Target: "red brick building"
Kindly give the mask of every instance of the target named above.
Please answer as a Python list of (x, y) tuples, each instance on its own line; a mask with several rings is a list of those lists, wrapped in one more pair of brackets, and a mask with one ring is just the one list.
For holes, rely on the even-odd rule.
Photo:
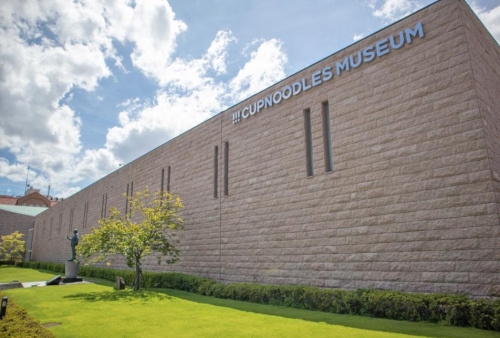
[(26, 193), (26, 195), (17, 199), (16, 204), (17, 205), (30, 206), (45, 207), (49, 208), (58, 203), (59, 199), (56, 200), (51, 197), (47, 197), (40, 194), (39, 190), (31, 189)]

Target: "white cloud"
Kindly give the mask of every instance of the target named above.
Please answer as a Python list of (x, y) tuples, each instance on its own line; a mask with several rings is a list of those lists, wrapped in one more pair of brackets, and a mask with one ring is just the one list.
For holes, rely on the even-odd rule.
[(376, 6), (377, 0), (365, 0), (365, 2), (370, 9), (374, 10)]
[(181, 58), (176, 58), (172, 63), (168, 65), (159, 76), (161, 86), (173, 86), (178, 87), (184, 90), (190, 90), (202, 86), (211, 79), (207, 74), (212, 69), (217, 76), (226, 72), (226, 64), (227, 48), (230, 43), (236, 41), (230, 31), (219, 31), (205, 54), (199, 58), (188, 60)]
[[(112, 74), (105, 63), (106, 57), (111, 52), (111, 40), (101, 33), (105, 30), (104, 21), (95, 11), (95, 3), (91, 2), (86, 6), (78, 3), (63, 1), (30, 1), (3, 1), (0, 7), (0, 33), (3, 37), (0, 41), (0, 77), (0, 149), (5, 149), (15, 157), (25, 167), (31, 162), (30, 184), (45, 188), (51, 181), (61, 191), (65, 190), (69, 181), (75, 181), (76, 176), (73, 170), (73, 165), (82, 148), (80, 139), (81, 121), (73, 110), (66, 104), (74, 98), (71, 90), (76, 87), (89, 91), (93, 90), (98, 86), (99, 80)], [(16, 182), (24, 181), (25, 177), (13, 177), (8, 173), (19, 169), (17, 164), (10, 164), (4, 160), (0, 169), (0, 176)]]
[[(115, 158), (119, 159), (120, 163), (126, 163), (198, 124), (224, 109), (229, 105), (258, 92), (280, 80), (285, 76), (284, 69), (286, 61), (286, 56), (281, 48), (281, 43), (277, 40), (264, 41), (250, 54), (250, 58), (234, 78), (227, 81), (218, 81), (217, 75), (224, 72), (226, 68), (226, 55), (227, 45), (236, 39), (228, 32), (218, 32), (207, 52), (198, 59), (189, 60), (177, 59), (168, 67), (173, 70), (164, 87), (158, 91), (155, 102), (140, 104), (136, 101), (132, 103), (127, 101), (123, 105), (126, 109), (119, 114), (120, 126), (115, 126), (108, 131), (105, 148)], [(181, 87), (181, 95), (172, 89)], [(209, 69), (215, 70), (215, 74), (210, 75)]]
[(375, 17), (379, 17), (386, 23), (393, 22), (402, 18), (410, 14), (419, 9), (423, 6), (421, 2), (416, 0), (383, 0), (383, 4), (379, 5), (377, 0), (368, 0), (367, 5), (372, 9), (372, 13)]
[(275, 39), (271, 39), (260, 44), (257, 49), (250, 53), (250, 59), (231, 81), (230, 86), (232, 89), (232, 94), (237, 102), (264, 89), (270, 85), (285, 77), (285, 73), (284, 66), (287, 61), (287, 57), (282, 48), (281, 42)]
[(147, 75), (154, 78), (161, 79), (162, 72), (166, 69), (169, 63), (171, 55), (176, 47), (176, 39), (177, 35), (186, 30), (187, 26), (181, 20), (176, 20), (173, 12), (167, 1), (155, 0), (142, 0), (137, 2), (133, 12), (130, 28), (128, 27), (129, 34), (125, 39), (135, 43), (135, 48), (131, 55), (132, 60), (135, 66), (142, 70)]
[(500, 44), (500, 5), (497, 6), (489, 10), (479, 6), (476, 1), (470, 2), (471, 7), (481, 20), (499, 44)]
[[(160, 0), (113, 1), (99, 0), (76, 2), (63, 0), (43, 1), (28, 0), (24, 1), (4, 0), (0, 9), (0, 60), (0, 150), (5, 150), (15, 157), (16, 163), (12, 164), (0, 156), (0, 176), (16, 182), (24, 182), (27, 163), (31, 162), (30, 184), (43, 189), (50, 184), (55, 195), (66, 196), (78, 190), (78, 181), (97, 179), (140, 155), (199, 123), (228, 106), (270, 85), (284, 77), (285, 54), (278, 40), (261, 40), (247, 47), (250, 52), (248, 61), (232, 79), (227, 74), (228, 45), (237, 41), (230, 31), (219, 31), (205, 53), (195, 59), (171, 58), (176, 50), (176, 38), (188, 28), (182, 21), (178, 20), (167, 2)], [(99, 86), (100, 80), (113, 75), (105, 62), (112, 61), (123, 72), (123, 57), (130, 57), (134, 67), (158, 82), (159, 88), (152, 102), (131, 98), (117, 105), (124, 108), (118, 116), (117, 125), (109, 129), (103, 147), (98, 149), (85, 149), (81, 139), (82, 120), (68, 104), (73, 100), (73, 88), (92, 91)], [(115, 41), (132, 44), (131, 55), (119, 55), (113, 46)]]
[(4, 177), (8, 178), (10, 180), (18, 182), (23, 181), (26, 179), (27, 166), (23, 164), (18, 163), (11, 165), (8, 160), (4, 158), (0, 158), (0, 171)]
[(226, 72), (226, 68), (227, 46), (232, 42), (237, 40), (234, 38), (231, 31), (219, 31), (216, 37), (211, 44), (207, 51), (205, 59), (210, 63), (210, 67), (218, 74), (223, 74)]
[(130, 106), (131, 105), (137, 105), (140, 101), (141, 100), (137, 97), (135, 98), (129, 98), (117, 104), (117, 107), (122, 107), (126, 108)]
[(364, 36), (364, 34), (362, 33), (360, 34), (355, 34), (353, 37), (353, 41), (357, 41), (362, 39)]
[(101, 148), (96, 150), (92, 149), (85, 150), (84, 154), (80, 161), (76, 164), (75, 169), (79, 176), (87, 177), (95, 180), (96, 179), (101, 177), (106, 174), (111, 172), (119, 167), (120, 162), (109, 150)]
[[(414, 12), (423, 7), (423, 3), (421, 1), (405, 0), (365, 0), (365, 4), (371, 9), (374, 16), (382, 19), (384, 23), (390, 23), (402, 18)], [(500, 44), (500, 4), (489, 10), (479, 5), (477, 1), (471, 0), (467, 0), (473, 10), (478, 16), (497, 41)], [(356, 35), (353, 38), (355, 42), (361, 35)]]
[[(131, 57), (135, 65), (148, 75), (155, 71), (154, 67), (165, 67), (175, 46), (175, 37), (186, 27), (183, 23), (174, 19), (172, 10), (166, 1), (157, 0), (148, 2), (136, 1), (134, 6), (127, 0), (105, 3), (101, 1), (74, 2), (61, 0), (53, 1), (2, 1), (0, 8), (0, 26), (2, 37), (0, 41), (0, 78), (0, 149), (5, 149), (25, 166), (30, 161), (33, 169), (31, 181), (33, 185), (46, 186), (52, 181), (55, 189), (68, 194), (76, 188), (68, 188), (68, 182), (77, 182), (85, 177), (94, 179), (99, 175), (110, 170), (115, 162), (105, 150), (87, 151), (82, 155), (80, 132), (82, 125), (80, 118), (67, 104), (73, 97), (72, 89), (76, 87), (89, 91), (94, 90), (102, 79), (112, 74), (105, 61), (111, 58), (119, 68), (122, 58), (116, 52), (112, 44), (113, 40), (132, 42), (135, 46)], [(18, 183), (26, 178), (11, 174), (20, 170), (19, 164), (11, 164), (1, 157), (0, 176)], [(84, 169), (88, 160), (93, 160), (95, 170)], [(103, 164), (104, 157), (110, 165)]]

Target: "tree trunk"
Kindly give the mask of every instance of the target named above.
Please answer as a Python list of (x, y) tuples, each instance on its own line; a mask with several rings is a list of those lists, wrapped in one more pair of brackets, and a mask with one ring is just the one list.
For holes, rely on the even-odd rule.
[(135, 265), (135, 276), (134, 289), (132, 290), (136, 291), (139, 290), (140, 284), (140, 275), (141, 271), (140, 266), (140, 262), (139, 258), (136, 258)]

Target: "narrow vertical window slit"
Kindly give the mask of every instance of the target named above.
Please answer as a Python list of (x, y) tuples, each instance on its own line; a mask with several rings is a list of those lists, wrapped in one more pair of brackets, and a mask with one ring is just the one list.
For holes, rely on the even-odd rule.
[(311, 119), (311, 114), (310, 109), (305, 109), (304, 112), (304, 120), (305, 136), (306, 158), (306, 168), (307, 176), (314, 176), (313, 155), (312, 142)]
[(165, 171), (166, 170), (162, 169), (161, 176), (161, 184), (160, 188), (161, 192), (161, 196), (163, 196), (164, 186), (164, 177)]
[(322, 103), (322, 112), (323, 134), (324, 151), (325, 171), (328, 172), (333, 171), (333, 166), (332, 145), (331, 136), (330, 121), (329, 106), (328, 101)]
[(74, 209), (75, 208), (71, 208), (70, 212), (70, 216), (69, 229), (68, 228), (69, 232), (71, 232), (73, 225)]
[(214, 177), (213, 186), (214, 194), (214, 198), (217, 198), (218, 196), (218, 154), (218, 146), (215, 146), (214, 151)]
[(107, 192), (105, 195), (104, 211), (104, 217), (108, 216), (107, 215)]
[[(131, 199), (133, 196), (133, 182), (131, 182), (130, 197)], [(131, 201), (130, 199), (129, 205), (129, 209), (131, 209)]]
[(172, 167), (168, 166), (167, 171), (167, 192), (170, 192), (170, 182), (171, 172), (171, 168)]
[(229, 193), (228, 192), (228, 182), (229, 184), (228, 177), (228, 173), (229, 167), (228, 163), (229, 157), (229, 142), (225, 142), (224, 153), (224, 194), (226, 197)]
[(82, 228), (85, 228), (85, 224), (86, 212), (86, 208), (87, 202), (84, 202), (83, 218), (82, 223)]
[(88, 202), (89, 201), (85, 202), (84, 206), (84, 210), (83, 225), (82, 223), (83, 228), (86, 228), (87, 226), (88, 208)]
[(129, 188), (129, 184), (127, 184), (126, 195), (127, 199), (126, 197), (125, 208), (125, 214), (129, 213), (128, 212), (128, 204)]
[(102, 197), (101, 210), (101, 218), (103, 218), (104, 210), (104, 193)]

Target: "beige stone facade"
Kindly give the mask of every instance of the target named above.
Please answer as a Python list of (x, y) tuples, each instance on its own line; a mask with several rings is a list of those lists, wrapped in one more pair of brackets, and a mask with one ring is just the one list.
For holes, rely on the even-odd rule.
[[(164, 186), (181, 195), (184, 203), (185, 230), (180, 234), (181, 261), (173, 266), (157, 265), (154, 260), (147, 261), (146, 270), (186, 272), (227, 282), (236, 281), (312, 285), (335, 288), (374, 288), (424, 292), (449, 292), (483, 296), (500, 291), (500, 48), (463, 0), (442, 0), (336, 53), (229, 109), (114, 172), (36, 217), (33, 259), (61, 262), (71, 254), (66, 236), (76, 227), (82, 234), (88, 233), (111, 205), (125, 212), (124, 194), (127, 190), (160, 189), (163, 170)], [(408, 28), (414, 29), (420, 21), (426, 36), (413, 36), (412, 42), (350, 70), (336, 74), (337, 62)], [(330, 67), (334, 77), (233, 124), (233, 114), (303, 79), (311, 83), (318, 72)], [(322, 112), (328, 106), (333, 172), (326, 171), (325, 124)], [(305, 117), (310, 114), (311, 148), (306, 147)], [(308, 177), (306, 167), (307, 154), (312, 154), (314, 175)], [(215, 198), (214, 179), (218, 182)]]

